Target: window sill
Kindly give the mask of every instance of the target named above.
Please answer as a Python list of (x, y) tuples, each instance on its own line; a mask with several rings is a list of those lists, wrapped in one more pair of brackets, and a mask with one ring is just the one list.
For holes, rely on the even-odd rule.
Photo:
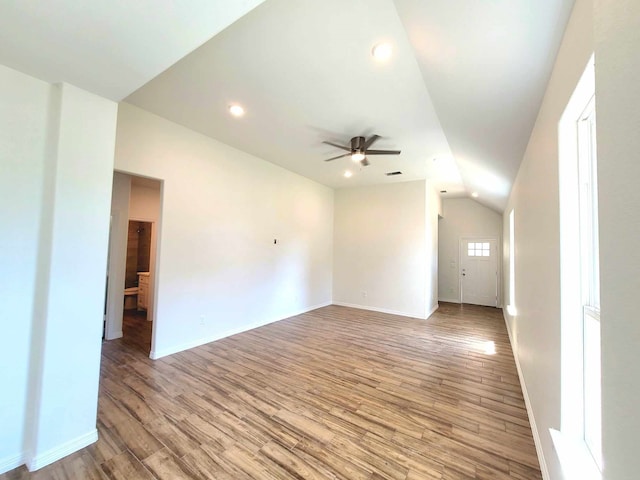
[(566, 478), (570, 479), (591, 480), (602, 480), (602, 475), (595, 461), (588, 450), (585, 444), (565, 434), (553, 429), (549, 429), (555, 449), (558, 455), (563, 472)]

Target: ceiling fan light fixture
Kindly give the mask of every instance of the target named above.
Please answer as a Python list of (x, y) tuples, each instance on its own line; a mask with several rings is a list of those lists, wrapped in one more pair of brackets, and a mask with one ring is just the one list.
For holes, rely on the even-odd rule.
[(375, 45), (372, 49), (372, 56), (378, 61), (383, 62), (389, 60), (392, 54), (393, 49), (390, 43), (383, 42)]
[(328, 141), (321, 142), (347, 152), (324, 160), (326, 162), (336, 160), (342, 158), (351, 157), (354, 163), (358, 163), (363, 167), (367, 167), (370, 163), (367, 156), (372, 155), (400, 155), (401, 151), (399, 150), (389, 150), (371, 149), (372, 144), (382, 137), (378, 135), (373, 135), (367, 139), (363, 136), (358, 136), (351, 138), (350, 146), (346, 146)]

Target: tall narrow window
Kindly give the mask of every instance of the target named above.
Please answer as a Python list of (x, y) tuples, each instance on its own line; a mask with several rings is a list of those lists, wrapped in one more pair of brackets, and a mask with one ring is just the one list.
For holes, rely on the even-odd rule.
[(599, 270), (598, 214), (597, 191), (597, 177), (595, 97), (591, 97), (578, 122), (578, 166), (580, 225), (580, 254), (583, 334), (584, 436), (585, 442), (600, 467), (601, 452), (601, 392), (600, 357), (600, 303)]
[(507, 307), (508, 313), (513, 316), (516, 312), (515, 305), (515, 225), (514, 210), (512, 209), (509, 215), (509, 303)]
[(601, 374), (598, 201), (596, 143), (596, 111), (594, 61), (592, 56), (561, 118), (558, 129), (559, 149), (560, 222), (561, 336), (561, 431), (552, 430), (551, 434), (564, 470), (571, 473), (570, 478), (599, 478), (602, 467), (601, 436)]

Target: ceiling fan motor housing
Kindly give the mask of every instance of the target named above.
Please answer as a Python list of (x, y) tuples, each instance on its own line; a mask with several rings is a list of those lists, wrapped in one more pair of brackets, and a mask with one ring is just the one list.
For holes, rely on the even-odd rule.
[(353, 137), (351, 140), (351, 146), (352, 152), (357, 152), (364, 153), (365, 139), (365, 137), (359, 136), (357, 137)]

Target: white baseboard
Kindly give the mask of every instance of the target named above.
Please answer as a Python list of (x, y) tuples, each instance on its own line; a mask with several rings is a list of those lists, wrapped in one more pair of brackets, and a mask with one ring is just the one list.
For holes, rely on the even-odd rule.
[(273, 323), (320, 308), (331, 305), (331, 301), (302, 309), (284, 317), (274, 319), (260, 322), (256, 322), (233, 329), (230, 329), (212, 336), (200, 338), (193, 341), (157, 350), (153, 349), (150, 353), (150, 358), (155, 360), (173, 354), (193, 348), (225, 338)]
[(439, 307), (439, 303), (436, 303), (435, 305), (427, 315), (426, 317), (427, 319), (431, 316), (437, 311)]
[(32, 472), (48, 465), (89, 445), (97, 441), (98, 439), (98, 435), (97, 428), (87, 433), (56, 447), (42, 453), (37, 454), (32, 458), (26, 461), (27, 468)]
[(503, 315), (508, 333), (510, 343), (512, 350), (523, 395), (526, 408), (528, 415), (537, 454), (543, 479), (544, 480), (550, 480), (548, 469), (545, 458), (539, 433), (530, 401), (525, 381), (523, 375), (518, 356), (514, 346), (513, 338), (508, 319), (506, 309), (503, 310)]
[[(374, 307), (348, 303), (344, 302), (335, 302), (334, 300), (333, 305), (341, 306), (360, 309), (365, 310), (378, 312), (414, 318), (425, 319), (429, 317), (425, 317), (405, 312), (397, 311), (393, 310)], [(438, 307), (436, 305), (435, 309), (428, 315), (431, 315)]]
[(0, 460), (0, 474), (7, 472), (16, 468), (24, 464), (24, 453), (20, 453), (15, 455), (1, 459)]

